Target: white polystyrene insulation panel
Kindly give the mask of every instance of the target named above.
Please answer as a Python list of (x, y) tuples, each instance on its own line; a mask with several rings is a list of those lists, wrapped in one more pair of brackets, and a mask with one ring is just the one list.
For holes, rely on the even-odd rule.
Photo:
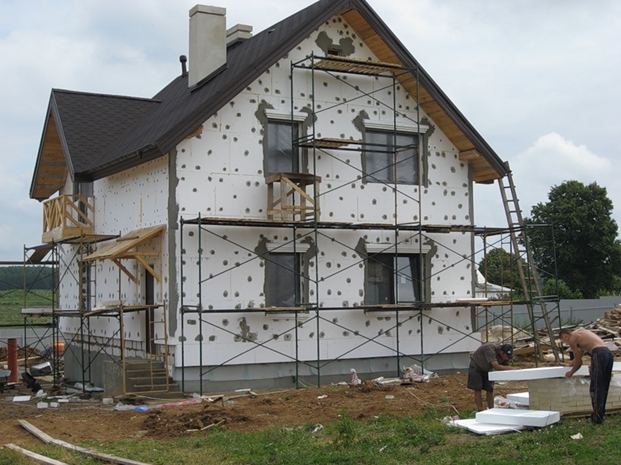
[(499, 425), (521, 426), (528, 427), (542, 427), (557, 423), (560, 419), (560, 413), (553, 411), (494, 408), (479, 412), (475, 416), (477, 422)]
[(460, 420), (455, 420), (450, 424), (467, 429), (473, 433), (485, 435), (494, 435), (517, 431), (523, 429), (523, 427), (480, 423), (475, 419), (464, 419)]

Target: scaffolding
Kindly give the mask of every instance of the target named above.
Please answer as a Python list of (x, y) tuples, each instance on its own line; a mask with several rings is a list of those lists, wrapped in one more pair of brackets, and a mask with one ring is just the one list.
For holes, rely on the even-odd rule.
[[(121, 298), (121, 273), (129, 274), (133, 281), (137, 279), (121, 264), (121, 259), (138, 258), (138, 254), (126, 251), (137, 244), (115, 235), (95, 234), (92, 199), (85, 196), (60, 196), (44, 203), (44, 245), (24, 249), (24, 264), (43, 263), (48, 265), (54, 278), (54, 284), (50, 306), (43, 308), (23, 308), (24, 326), (31, 325), (31, 319), (44, 317), (50, 320), (46, 327), (52, 337), (52, 367), (55, 386), (64, 381), (63, 368), (70, 364), (75, 372), (68, 380), (81, 384), (84, 393), (96, 388), (94, 380), (94, 370), (101, 371), (101, 362), (109, 361), (119, 366), (123, 394), (168, 392), (171, 386), (168, 374), (168, 345), (165, 304), (146, 303), (139, 305), (126, 305)], [(97, 280), (95, 263), (98, 257), (95, 246), (99, 243), (106, 243), (105, 247), (114, 249), (117, 253), (105, 258), (111, 258), (117, 264), (119, 272), (118, 300), (110, 302), (97, 302)], [(124, 315), (143, 314), (148, 335), (143, 345), (144, 358), (129, 357), (124, 328)], [(62, 283), (75, 285), (77, 292), (77, 309), (68, 310), (59, 307), (58, 298)], [(93, 318), (109, 318), (116, 321), (116, 329), (108, 336), (97, 335), (91, 327)], [(74, 322), (75, 331), (63, 331), (60, 327), (61, 321)], [(54, 258), (46, 262), (41, 261), (49, 254)], [(148, 273), (155, 273), (151, 268), (145, 265)], [(154, 228), (155, 233), (161, 232), (161, 228)], [(30, 291), (24, 283), (25, 294)]]
[[(454, 341), (438, 352), (426, 353), (424, 345), (424, 321), (431, 320), (424, 312), (434, 308), (464, 307), (472, 309), (475, 315), (486, 314), (490, 306), (513, 306), (512, 298), (501, 300), (461, 299), (457, 302), (430, 302), (429, 297), (422, 294), (433, 275), (426, 276), (424, 260), (419, 260), (418, 287), (422, 295), (417, 301), (400, 302), (397, 295), (395, 304), (324, 307), (319, 302), (321, 280), (316, 264), (314, 277), (305, 276), (313, 290), (311, 299), (304, 301), (296, 290), (294, 305), (284, 308), (205, 308), (202, 287), (212, 279), (255, 260), (270, 260), (219, 232), (221, 227), (286, 228), (292, 238), (287, 245), (294, 250), (301, 239), (311, 237), (318, 248), (320, 238), (334, 240), (329, 231), (385, 230), (394, 233), (394, 253), (397, 257), (401, 234), (406, 233), (417, 239), (422, 257), (422, 242), (432, 233), (465, 233), (485, 237), (491, 234), (508, 234), (514, 236), (515, 223), (508, 228), (478, 228), (472, 225), (440, 225), (424, 224), (421, 198), (424, 182), (424, 159), (419, 104), (416, 121), (418, 140), (414, 148), (417, 166), (418, 198), (407, 197), (418, 205), (418, 222), (400, 222), (397, 195), (407, 195), (400, 191), (396, 173), (400, 154), (414, 147), (397, 145), (396, 138), (398, 132), (396, 90), (402, 82), (415, 80), (415, 103), (419, 102), (418, 71), (393, 64), (348, 59), (336, 56), (318, 57), (312, 55), (291, 65), (291, 113), (293, 122), (296, 73), (300, 70), (311, 74), (310, 107), (312, 122), (309, 133), (296, 138), (292, 130), (292, 153), (307, 149), (309, 173), (276, 173), (266, 177), (268, 191), (266, 220), (250, 220), (201, 217), (180, 220), (181, 332), (181, 384), (184, 391), (186, 363), (185, 334), (187, 322), (198, 320), (199, 384), (202, 393), (204, 381), (210, 378), (214, 371), (257, 350), (271, 351), (295, 364), (295, 385), (300, 386), (300, 367), (316, 374), (316, 384), (320, 386), (324, 367), (345, 359), (351, 352), (368, 344), (376, 344), (388, 349), (376, 336), (365, 336), (356, 329), (342, 325), (329, 316), (333, 311), (391, 314), (394, 322), (387, 331), (395, 333), (395, 348), (391, 347), (396, 361), (392, 371), (399, 376), (403, 360), (411, 360), (423, 367), (431, 357), (450, 348), (464, 339), (473, 337), (474, 332), (462, 332), (459, 341)], [(375, 224), (331, 222), (320, 219), (321, 201), (330, 190), (323, 189), (322, 178), (316, 174), (318, 157), (331, 157), (334, 163), (349, 164), (334, 153), (349, 152), (388, 152), (393, 156), (394, 184), (386, 184), (394, 193), (393, 224)], [(391, 148), (358, 140), (316, 137), (315, 122), (319, 114), (329, 108), (317, 108), (315, 104), (315, 73), (327, 73), (344, 85), (348, 85), (341, 75), (352, 74), (390, 81), (385, 88), (389, 88), (393, 97), (392, 106), (388, 106), (370, 93), (360, 91), (361, 95), (393, 112), (392, 131), (395, 137)], [(268, 316), (283, 314), (291, 319), (291, 326), (272, 337), (276, 339), (290, 337), (295, 343), (294, 353), (284, 353), (270, 346), (270, 340), (259, 341), (242, 336), (241, 341), (249, 343), (249, 348), (216, 364), (203, 356), (204, 328), (215, 329), (236, 338), (240, 335), (217, 322), (221, 315), (261, 312)], [(203, 269), (207, 238), (224, 242), (244, 250), (251, 257), (215, 274)], [(321, 325), (336, 326), (344, 332), (356, 334), (360, 339), (360, 343), (333, 357), (322, 357)], [(414, 356), (402, 346), (400, 333), (405, 323), (420, 322), (420, 355)], [(316, 333), (315, 360), (301, 359), (299, 331), (313, 326)], [(198, 234), (198, 259), (191, 265), (183, 241), (187, 227)], [(198, 299), (196, 304), (186, 303), (184, 285), (193, 270), (197, 278)], [(375, 173), (356, 172), (353, 179), (372, 177)], [(455, 259), (476, 265), (474, 256)], [(451, 327), (450, 322), (435, 319), (437, 323)], [(396, 267), (392, 270), (397, 280), (400, 272)], [(506, 322), (504, 313), (502, 321), (512, 326), (513, 320)], [(342, 106), (346, 102), (335, 102), (334, 107)], [(275, 195), (275, 185), (280, 187), (279, 195)], [(313, 193), (306, 191), (310, 185)], [(335, 271), (333, 276), (345, 271)], [(374, 260), (370, 253), (367, 260)]]
[[(265, 219), (239, 219), (208, 217), (179, 218), (180, 345), (181, 389), (185, 391), (186, 369), (193, 365), (186, 361), (186, 326), (198, 324), (198, 361), (200, 393), (213, 372), (258, 350), (266, 350), (295, 365), (295, 385), (302, 384), (301, 368), (314, 375), (316, 384), (321, 385), (327, 366), (343, 361), (354, 351), (368, 345), (376, 346), (394, 358), (390, 371), (398, 377), (404, 361), (412, 361), (423, 368), (433, 356), (446, 352), (467, 338), (475, 338), (477, 312), (487, 313), (488, 307), (505, 305), (512, 309), (513, 299), (484, 301), (475, 298), (432, 302), (428, 291), (431, 279), (438, 277), (442, 270), (432, 273), (424, 259), (418, 258), (418, 271), (409, 278), (416, 279), (417, 299), (395, 296), (395, 302), (384, 304), (360, 304), (353, 306), (323, 306), (319, 300), (323, 280), (314, 266), (314, 275), (300, 275), (308, 284), (308, 297), (296, 289), (293, 305), (284, 307), (228, 308), (208, 308), (203, 301), (203, 286), (217, 276), (258, 260), (268, 260), (265, 256), (228, 237), (221, 228), (247, 228), (284, 229), (292, 234), (286, 245), (296, 253), (301, 239), (309, 238), (317, 247), (321, 240), (338, 241), (333, 233), (337, 231), (381, 231), (393, 235), (393, 242), (386, 249), (397, 258), (405, 236), (417, 245), (419, 258), (424, 255), (423, 243), (435, 234), (467, 234), (473, 238), (509, 234), (512, 238), (510, 248), (517, 249), (526, 236), (515, 236), (523, 226), (521, 218), (509, 222), (509, 228), (479, 228), (471, 224), (424, 224), (422, 193), (427, 174), (423, 127), (421, 123), (418, 69), (409, 69), (395, 64), (348, 59), (336, 56), (318, 57), (312, 55), (291, 65), (291, 124), (293, 128), (295, 86), (297, 73), (310, 74), (310, 105), (311, 123), (308, 133), (298, 136), (292, 133), (292, 153), (303, 152), (308, 159), (308, 172), (290, 171), (266, 175), (267, 206)], [(163, 331), (155, 331), (144, 340), (144, 353), (164, 358), (165, 383), (155, 382), (160, 369), (152, 364), (150, 380), (146, 380), (152, 391), (169, 389), (166, 309), (164, 304), (127, 305), (122, 302), (119, 278), (119, 299), (114, 302), (96, 302), (96, 278), (93, 264), (95, 258), (110, 258), (93, 249), (95, 243), (122, 240), (118, 235), (106, 236), (94, 234), (93, 208), (80, 208), (84, 204), (91, 205), (86, 198), (70, 199), (62, 197), (62, 201), (54, 200), (53, 208), (46, 208), (44, 235), (57, 259), (58, 283), (72, 278), (77, 284), (79, 309), (70, 311), (53, 308), (52, 318), (56, 341), (66, 333), (57, 329), (60, 318), (77, 319), (79, 329), (65, 344), (65, 356), (78, 357), (74, 361), (80, 368), (83, 385), (90, 383), (95, 359), (102, 354), (114, 359), (113, 348), (122, 366), (124, 392), (129, 392), (126, 379), (129, 366), (124, 339), (123, 316), (132, 313), (144, 313), (148, 326), (163, 325)], [(353, 168), (340, 154), (349, 153), (383, 153), (391, 157), (392, 183), (384, 182), (385, 188), (393, 192), (392, 223), (332, 222), (321, 219), (322, 199), (339, 188), (323, 188), (327, 181), (317, 174), (317, 159), (329, 156), (334, 163)], [(343, 75), (356, 75), (388, 83), (373, 92), (361, 92), (361, 97), (371, 100), (383, 110), (392, 112), (392, 143), (388, 146), (363, 140), (321, 137), (315, 127), (317, 115), (346, 104), (338, 101), (330, 108), (317, 108), (315, 100), (316, 73), (326, 74), (344, 86), (350, 85)], [(475, 315), (470, 331), (456, 330), (460, 337), (443, 348), (430, 350), (424, 345), (426, 326), (432, 322), (450, 329), (451, 323), (430, 315), (429, 309), (467, 308)], [(290, 320), (291, 324), (269, 339), (259, 341), (231, 330), (217, 320), (224, 314), (261, 313), (269, 317)], [(206, 238), (232, 245), (248, 253), (249, 258), (233, 263), (216, 275), (203, 268)], [(366, 334), (331, 317), (336, 312), (381, 315), (392, 321), (384, 330), (394, 335), (394, 346), (381, 341), (381, 335)], [(205, 330), (208, 326), (248, 344), (248, 348), (217, 363), (204, 356)], [(413, 145), (398, 143), (397, 88), (405, 84), (415, 101), (417, 117), (412, 120), (416, 140)], [(325, 357), (320, 336), (326, 326), (358, 337), (357, 341), (341, 353)], [(413, 153), (418, 188), (416, 197), (402, 191), (398, 180), (397, 169), (408, 153)], [(106, 338), (96, 337), (91, 330), (91, 320), (100, 317), (116, 318), (117, 330)], [(311, 331), (315, 336), (314, 359), (301, 356), (300, 330)], [(406, 324), (421, 336), (417, 355), (402, 344), (402, 332)], [(416, 205), (418, 221), (403, 220), (398, 199), (405, 198)], [(197, 234), (197, 262), (190, 261), (183, 241), (187, 231)], [(118, 262), (126, 258), (139, 260), (151, 274), (155, 272), (139, 256), (112, 255), (120, 273), (132, 274)], [(196, 275), (197, 301), (186, 301), (186, 278)], [(475, 267), (475, 255), (464, 257), (444, 245), (444, 254), (454, 254), (456, 262)], [(291, 340), (295, 348), (290, 354), (270, 346), (270, 340)], [(378, 173), (357, 170), (352, 177), (352, 182), (374, 177)], [(388, 90), (393, 99), (391, 105), (374, 96), (374, 92)], [(60, 222), (76, 215), (74, 219), (66, 224), (65, 234), (58, 236), (55, 230)], [(378, 251), (370, 251), (354, 265), (363, 265), (365, 260), (374, 261)], [(540, 289), (525, 295), (525, 301), (532, 304), (540, 294)], [(395, 266), (392, 270), (394, 282), (403, 277), (402, 272)], [(58, 253), (63, 246), (72, 246), (75, 254)], [(340, 247), (352, 254), (358, 251), (351, 246), (340, 242)], [(506, 315), (512, 327), (513, 316), (510, 310)], [(331, 276), (337, 276), (346, 270), (336, 270)], [(155, 333), (164, 334), (160, 339), (153, 337)], [(532, 256), (527, 254), (528, 263), (532, 263)], [(70, 348), (80, 348), (76, 355)], [(156, 354), (155, 345), (160, 347), (160, 353)], [(526, 271), (521, 281), (527, 282)]]
[[(39, 291), (40, 283), (54, 278), (52, 272), (55, 263), (53, 257), (46, 260), (50, 248), (44, 245), (33, 249), (32, 256), (28, 257), (28, 251), (24, 248), (22, 261), (1, 261), (0, 265), (7, 266), (18, 266), (22, 268), (22, 280), (21, 285), (14, 284), (4, 296), (13, 294), (21, 300), (19, 315), (22, 323), (6, 323), (1, 325), (3, 329), (7, 329), (13, 333), (12, 337), (19, 340), (17, 336), (17, 331), (21, 331), (22, 344), (17, 347), (23, 353), (23, 369), (28, 370), (37, 362), (48, 359), (51, 361), (50, 366), (56, 384), (59, 363), (58, 350), (54, 351), (58, 337), (56, 321), (52, 312), (52, 303), (55, 297), (53, 293), (51, 297)], [(35, 274), (30, 273), (31, 267), (37, 267)], [(15, 374), (15, 379), (19, 378)], [(36, 301), (36, 305), (32, 303)]]

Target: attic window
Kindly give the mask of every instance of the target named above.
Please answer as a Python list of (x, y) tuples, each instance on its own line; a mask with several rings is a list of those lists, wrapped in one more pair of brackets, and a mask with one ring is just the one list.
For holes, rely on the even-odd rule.
[(327, 52), (327, 56), (344, 56), (343, 51), (341, 47), (333, 46), (332, 46), (328, 48)]

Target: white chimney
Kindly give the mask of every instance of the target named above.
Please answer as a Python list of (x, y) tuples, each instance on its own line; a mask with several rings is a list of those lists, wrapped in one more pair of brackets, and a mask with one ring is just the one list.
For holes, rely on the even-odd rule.
[(189, 77), (188, 86), (192, 87), (226, 64), (226, 8), (202, 5), (196, 5), (189, 12), (190, 19), (189, 38)]
[(226, 31), (226, 39), (227, 45), (240, 41), (248, 39), (252, 37), (253, 26), (241, 24), (237, 24)]

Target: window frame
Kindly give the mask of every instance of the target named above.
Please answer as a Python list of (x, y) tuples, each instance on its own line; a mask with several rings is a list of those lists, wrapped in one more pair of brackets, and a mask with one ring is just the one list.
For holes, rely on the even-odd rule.
[[(272, 175), (278, 173), (293, 173), (300, 172), (300, 153), (299, 148), (293, 142), (299, 138), (299, 124), (291, 121), (273, 120), (269, 120), (267, 124), (266, 143), (266, 175)], [(291, 165), (287, 167), (287, 160), (291, 161)]]
[[(265, 307), (269, 308), (273, 307), (278, 308), (295, 308), (301, 306), (301, 302), (305, 301), (308, 286), (304, 271), (305, 268), (304, 255), (310, 248), (308, 244), (304, 243), (267, 243), (268, 252), (265, 258)], [(277, 295), (282, 296), (283, 294), (282, 289), (287, 287), (292, 288), (285, 299), (279, 299), (272, 290), (278, 288)], [(282, 258), (289, 258), (288, 263), (282, 263)], [(282, 285), (286, 281), (286, 285)], [(292, 305), (288, 304), (292, 301)]]
[[(420, 274), (425, 272), (420, 268), (424, 261), (424, 254), (402, 253), (375, 253), (367, 256), (365, 267), (365, 305), (388, 305), (424, 302), (424, 288)], [(403, 277), (412, 281), (411, 289), (414, 299), (405, 299), (401, 298), (399, 279)], [(405, 258), (408, 262), (409, 273), (400, 273), (407, 268), (401, 265)], [(378, 263), (382, 268), (382, 272), (371, 275), (372, 271), (378, 268)], [(379, 284), (374, 285), (372, 280), (373, 276), (377, 277), (375, 282)]]
[[(409, 132), (390, 130), (382, 128), (366, 128), (363, 155), (363, 169), (366, 182), (386, 184), (417, 185), (421, 184), (420, 171), (419, 148), (421, 144), (419, 134), (415, 132)], [(411, 170), (411, 174), (404, 172), (404, 168)], [(403, 141), (404, 138), (411, 139), (411, 143)], [(406, 157), (400, 156), (404, 153), (409, 153)], [(405, 149), (400, 152), (400, 148)], [(385, 140), (376, 140), (381, 138)]]
[[(278, 173), (298, 173), (303, 172), (304, 161), (303, 157), (304, 153), (296, 143), (302, 136), (303, 127), (301, 123), (309, 116), (306, 113), (300, 112), (287, 113), (272, 109), (265, 109), (265, 115), (267, 119), (264, 136), (265, 142), (265, 157), (264, 166), (265, 176), (269, 176)], [(287, 167), (283, 170), (284, 167), (278, 162), (276, 167), (272, 168), (274, 156), (273, 151), (278, 150), (290, 152), (286, 155), (292, 161), (291, 165)], [(282, 137), (287, 133), (287, 141), (275, 147), (273, 141), (275, 137)], [(287, 126), (290, 131), (274, 132), (273, 130), (275, 126)], [(277, 158), (284, 159), (284, 155)]]
[[(425, 283), (428, 282), (428, 274), (430, 269), (428, 261), (430, 258), (429, 254), (432, 250), (432, 245), (428, 243), (421, 243), (416, 239), (411, 238), (397, 244), (382, 242), (365, 243), (365, 252), (364, 289), (365, 293), (364, 301), (365, 305), (371, 306), (375, 305), (380, 306), (386, 304), (401, 304), (427, 302), (429, 297)], [(371, 294), (369, 278), (370, 268), (370, 261), (377, 261), (379, 256), (393, 259), (390, 271), (393, 276), (388, 279), (392, 279), (391, 284), (391, 294), (389, 302), (372, 302), (368, 299)], [(418, 300), (406, 300), (399, 298), (399, 294), (395, 289), (394, 276), (395, 265), (394, 263), (395, 257), (411, 257), (416, 259), (415, 268), (417, 276), (411, 278), (415, 287), (418, 281), (417, 289), (414, 289), (414, 296), (418, 296)]]

